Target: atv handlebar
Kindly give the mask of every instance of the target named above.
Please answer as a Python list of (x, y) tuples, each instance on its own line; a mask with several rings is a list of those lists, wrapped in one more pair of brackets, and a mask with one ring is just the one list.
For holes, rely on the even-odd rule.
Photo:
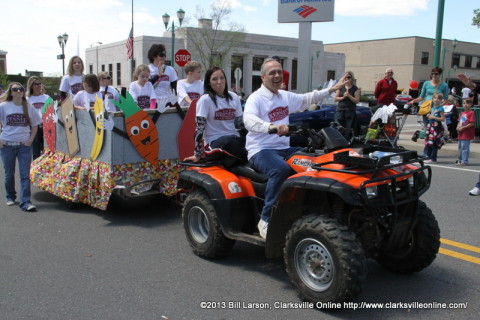
[[(296, 125), (290, 124), (288, 126), (288, 132), (282, 136), (287, 136), (292, 134), (299, 129), (298, 128)], [(273, 129), (268, 129), (268, 134), (277, 134), (278, 132), (279, 131), (275, 128), (271, 128)]]

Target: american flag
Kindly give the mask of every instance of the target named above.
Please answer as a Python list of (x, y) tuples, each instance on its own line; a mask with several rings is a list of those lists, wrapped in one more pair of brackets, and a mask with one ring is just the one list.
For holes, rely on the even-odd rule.
[(133, 27), (132, 27), (128, 38), (126, 43), (127, 53), (127, 59), (133, 59)]

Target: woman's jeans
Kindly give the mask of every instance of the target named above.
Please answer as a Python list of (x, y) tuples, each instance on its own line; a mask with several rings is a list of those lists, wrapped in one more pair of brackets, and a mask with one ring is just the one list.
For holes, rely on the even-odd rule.
[(30, 189), (30, 167), (32, 156), (32, 150), (31, 146), (27, 146), (23, 145), (10, 146), (4, 145), (0, 150), (2, 160), (4, 169), (4, 174), (6, 194), (6, 200), (15, 201), (16, 197), (15, 182), (15, 174), (16, 160), (18, 158), (20, 178), (20, 206), (22, 209), (30, 203), (31, 192)]
[(458, 141), (458, 153), (459, 157), (458, 160), (462, 163), (468, 164), (469, 155), (470, 151), (470, 140), (460, 139)]
[(278, 198), (280, 189), (283, 183), (291, 174), (292, 170), (285, 160), (289, 158), (294, 153), (302, 150), (304, 148), (294, 147), (283, 149), (265, 149), (260, 151), (250, 158), (249, 163), (256, 169), (269, 176), (269, 180), (268, 178), (265, 194), (265, 203), (261, 215), (261, 219), (268, 222), (270, 218), (271, 210)]

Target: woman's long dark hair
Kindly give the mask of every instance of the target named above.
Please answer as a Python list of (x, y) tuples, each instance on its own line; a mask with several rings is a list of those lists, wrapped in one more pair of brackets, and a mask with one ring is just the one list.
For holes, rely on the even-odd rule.
[(209, 69), (208, 69), (205, 75), (204, 88), (204, 93), (208, 94), (209, 96), (213, 101), (216, 107), (217, 105), (216, 98), (217, 94), (215, 90), (214, 91), (212, 87), (211, 88), (210, 79), (213, 73), (219, 70), (220, 70), (225, 78), (225, 87), (222, 95), (227, 101), (232, 100), (232, 96), (229, 94), (228, 89), (228, 85), (227, 78), (224, 71), (221, 68), (217, 67), (213, 67)]

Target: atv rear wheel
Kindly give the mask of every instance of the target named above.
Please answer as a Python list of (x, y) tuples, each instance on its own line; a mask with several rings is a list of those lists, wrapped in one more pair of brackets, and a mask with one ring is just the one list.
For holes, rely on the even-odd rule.
[(375, 260), (388, 270), (397, 273), (406, 274), (420, 271), (430, 265), (436, 257), (440, 244), (440, 230), (435, 217), (431, 211), (424, 202), (419, 201), (417, 222), (414, 228), (410, 239), (405, 247), (395, 252), (382, 252)]
[(341, 302), (350, 300), (360, 294), (362, 285), (366, 276), (366, 258), (359, 242), (354, 233), (334, 219), (322, 216), (306, 216), (296, 221), (286, 236), (286, 244), (284, 250), (284, 258), (288, 274), (292, 282), (297, 289), (301, 297), (311, 302)]
[(210, 199), (206, 193), (202, 191), (196, 190), (189, 194), (185, 200), (182, 215), (183, 224), (187, 239), (195, 254), (201, 257), (208, 258), (218, 258), (224, 256), (230, 252), (235, 242), (235, 241), (226, 237), (223, 232), (220, 225), (214, 208)]

